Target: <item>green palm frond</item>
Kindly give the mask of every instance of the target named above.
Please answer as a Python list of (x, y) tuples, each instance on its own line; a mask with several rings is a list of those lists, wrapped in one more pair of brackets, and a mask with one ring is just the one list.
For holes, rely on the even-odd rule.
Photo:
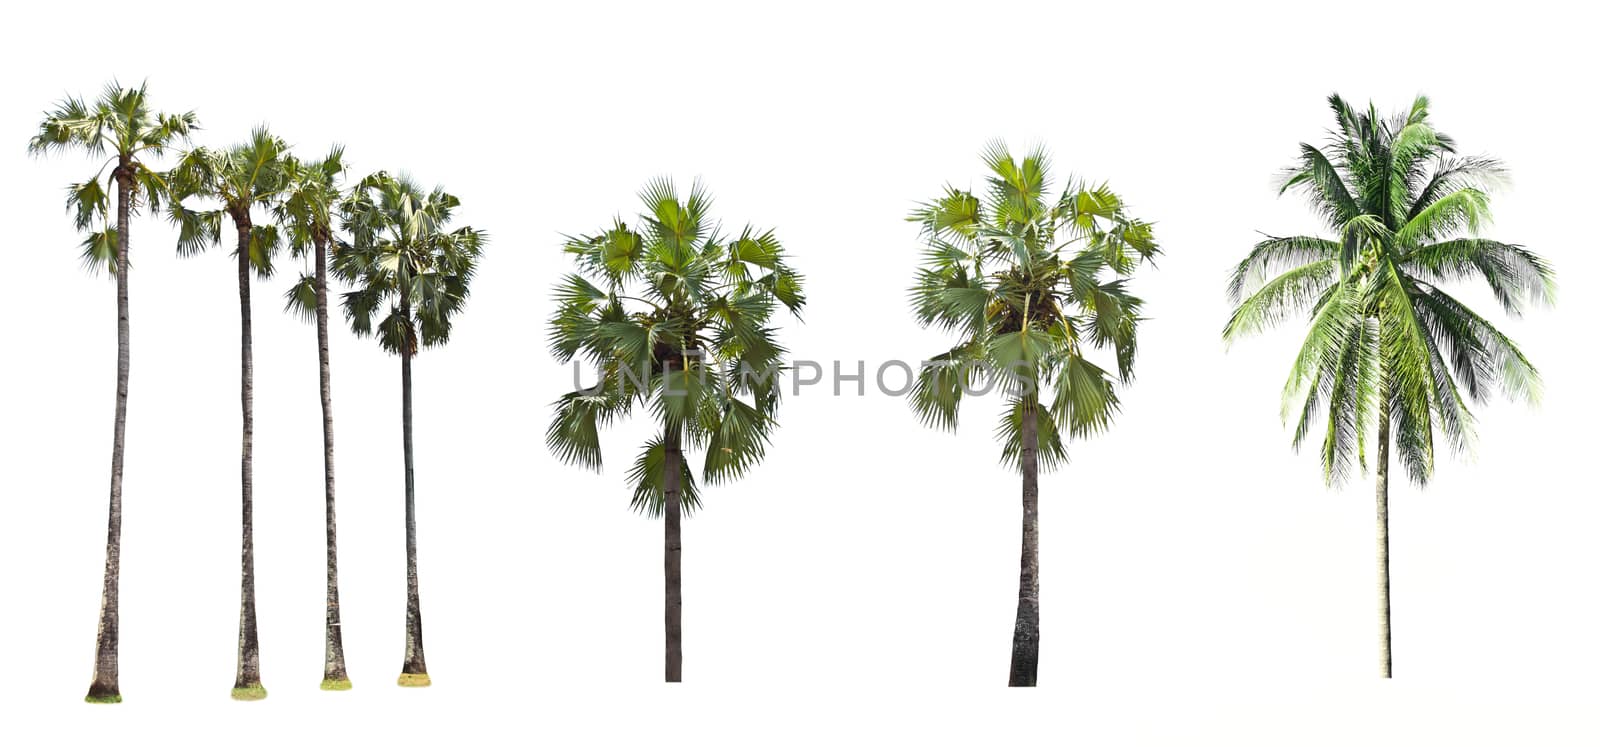
[(1230, 301), (1237, 305), (1248, 295), (1253, 295), (1270, 278), (1285, 271), (1323, 260), (1339, 258), (1341, 252), (1340, 245), (1336, 242), (1314, 237), (1295, 236), (1291, 237), (1270, 237), (1256, 244), (1254, 249), (1235, 268), (1230, 276), (1227, 291)]
[[(80, 245), (81, 252), (80, 257), (83, 268), (93, 274), (97, 274), (104, 271), (113, 276), (117, 273), (117, 228), (108, 227), (102, 230), (86, 233)], [(132, 268), (131, 258), (128, 266)]]
[(1553, 302), (1556, 290), (1553, 271), (1542, 258), (1521, 246), (1484, 239), (1466, 238), (1443, 241), (1418, 247), (1407, 254), (1403, 263), (1405, 269), (1423, 279), (1439, 282), (1478, 277), (1486, 283), (1503, 309), (1514, 316), (1522, 313), (1524, 300), (1547, 305)]
[(1269, 281), (1253, 294), (1239, 302), (1223, 332), (1224, 341), (1232, 342), (1244, 336), (1256, 333), (1275, 325), (1290, 315), (1305, 310), (1325, 294), (1330, 285), (1338, 282), (1339, 268), (1337, 259), (1321, 259), (1288, 271)]
[[(646, 443), (628, 473), (628, 481), (634, 488), (630, 503), (630, 508), (652, 518), (659, 518), (664, 514), (665, 500), (664, 480), (665, 470), (665, 444), (659, 436)], [(686, 459), (681, 461), (680, 498), (683, 513), (690, 516), (702, 506), (699, 492), (690, 463)]]
[(308, 322), (316, 320), (317, 298), (316, 276), (303, 274), (284, 294), (285, 302), (285, 311), (293, 314)]
[(997, 439), (1002, 442), (1001, 463), (1013, 469), (1021, 470), (1022, 442), (1021, 436), (1023, 411), (1025, 407), (1036, 408), (1037, 449), (1036, 454), (1038, 468), (1042, 471), (1051, 471), (1067, 463), (1067, 451), (1055, 417), (1048, 408), (1040, 407), (1037, 401), (1027, 401), (1022, 398), (1012, 398), (995, 429)]

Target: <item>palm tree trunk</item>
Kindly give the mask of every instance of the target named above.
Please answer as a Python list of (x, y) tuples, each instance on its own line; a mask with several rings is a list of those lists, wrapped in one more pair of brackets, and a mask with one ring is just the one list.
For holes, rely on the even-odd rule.
[(1037, 447), (1038, 439), (1036, 399), (1030, 397), (1024, 405), (1021, 426), (1022, 451), (1021, 455), (1023, 520), (1018, 605), (1014, 633), (1011, 668), (1009, 685), (1013, 687), (1034, 687), (1037, 681), (1040, 629), (1039, 594)]
[(250, 254), (251, 223), (247, 213), (234, 215), (238, 239), (237, 250), (241, 332), (241, 391), (242, 435), (241, 462), (242, 530), (241, 559), (241, 602), (236, 681), (232, 695), (236, 700), (259, 700), (267, 695), (261, 684), (255, 598), (253, 538), (253, 355), (250, 288), (251, 259)]
[(1390, 424), (1387, 396), (1380, 399), (1377, 467), (1376, 474), (1376, 510), (1379, 626), (1380, 640), (1380, 670), (1382, 678), (1392, 678), (1390, 606), (1388, 487)]
[(315, 246), (316, 298), (316, 319), (319, 359), (320, 391), (323, 423), (325, 486), (326, 559), (325, 673), (321, 688), (329, 690), (344, 690), (350, 687), (343, 651), (339, 603), (336, 539), (334, 445), (328, 323), (327, 278), (327, 241), (317, 241)]
[(681, 582), (681, 475), (682, 466), (681, 439), (681, 425), (668, 425), (664, 439), (663, 484), (664, 498), (665, 656), (665, 681), (671, 683), (682, 682), (682, 605)]
[(121, 701), (118, 675), (120, 544), (122, 513), (122, 484), (130, 358), (128, 274), (129, 232), (132, 192), (132, 181), (123, 162), (119, 164), (115, 177), (118, 185), (116, 278), (118, 354), (108, 528), (101, 611), (98, 627), (94, 675), (85, 701), (93, 703), (116, 703)]
[[(407, 338), (403, 343), (400, 356), (402, 372), (402, 402), (407, 572), (407, 597), (405, 659), (399, 681), (402, 686), (427, 686), (432, 683), (427, 674), (424, 654), (417, 563), (414, 469), (411, 359), (414, 344), (408, 327)], [(400, 283), (400, 314), (409, 326), (411, 319), (407, 280), (403, 277)]]

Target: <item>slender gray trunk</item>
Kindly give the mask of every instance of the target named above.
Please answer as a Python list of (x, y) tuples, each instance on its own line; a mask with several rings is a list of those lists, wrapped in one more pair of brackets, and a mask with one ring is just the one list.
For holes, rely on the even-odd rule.
[(1376, 546), (1378, 575), (1377, 579), (1380, 646), (1380, 672), (1382, 678), (1392, 678), (1390, 606), (1389, 538), (1388, 503), (1388, 483), (1390, 420), (1387, 397), (1380, 400), (1376, 481), (1376, 518), (1377, 540)]
[(331, 396), (331, 374), (328, 325), (327, 272), (327, 241), (318, 239), (315, 246), (316, 300), (316, 321), (319, 357), (320, 390), (324, 447), (325, 486), (326, 559), (325, 673), (322, 685), (325, 689), (344, 689), (349, 687), (342, 642), (338, 586), (335, 498), (334, 435)]
[(415, 344), (411, 327), (408, 278), (402, 276), (400, 283), (400, 313), (407, 325), (407, 335), (401, 348), (403, 441), (404, 463), (406, 552), (407, 558), (407, 596), (405, 658), (399, 684), (406, 686), (425, 686), (431, 684), (426, 668), (423, 643), (417, 563), (413, 438), (412, 384), (411, 361)]
[(266, 696), (260, 678), (255, 592), (253, 540), (253, 354), (250, 286), (251, 265), (250, 250), (251, 222), (246, 208), (233, 214), (238, 239), (237, 252), (241, 332), (241, 390), (242, 436), (241, 459), (242, 534), (241, 553), (241, 602), (236, 681), (233, 694), (236, 699), (259, 699)]
[(115, 276), (117, 299), (117, 326), (118, 346), (114, 425), (110, 488), (108, 530), (104, 571), (101, 612), (98, 626), (94, 675), (85, 700), (94, 703), (113, 703), (121, 701), (118, 670), (119, 622), (120, 543), (122, 515), (122, 488), (127, 402), (130, 366), (130, 343), (128, 277), (129, 231), (133, 182), (127, 171), (127, 159), (122, 158), (114, 175), (118, 189)]
[(665, 658), (665, 681), (671, 683), (682, 682), (682, 605), (681, 582), (681, 481), (682, 460), (680, 424), (669, 424), (664, 435), (663, 485), (664, 497)]
[(1040, 630), (1038, 533), (1037, 398), (1030, 397), (1024, 405), (1021, 426), (1022, 450), (1021, 454), (1023, 521), (1018, 603), (1014, 634), (1009, 685), (1013, 687), (1033, 687), (1037, 682)]

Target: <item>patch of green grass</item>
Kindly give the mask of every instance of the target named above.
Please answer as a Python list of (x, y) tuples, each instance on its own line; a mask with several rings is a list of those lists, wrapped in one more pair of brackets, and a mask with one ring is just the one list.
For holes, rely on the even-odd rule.
[(327, 691), (346, 691), (352, 689), (352, 682), (347, 678), (339, 679), (325, 679), (321, 682), (320, 689)]
[(257, 684), (246, 687), (237, 687), (232, 690), (231, 696), (234, 700), (245, 701), (256, 701), (265, 699), (267, 696), (267, 691), (262, 685)]
[(113, 704), (122, 702), (122, 698), (119, 693), (111, 695), (89, 695), (85, 697), (85, 702), (93, 704)]
[(431, 681), (429, 677), (426, 673), (417, 674), (413, 673), (404, 673), (399, 676), (398, 682), (399, 686), (406, 687), (427, 687), (431, 685)]

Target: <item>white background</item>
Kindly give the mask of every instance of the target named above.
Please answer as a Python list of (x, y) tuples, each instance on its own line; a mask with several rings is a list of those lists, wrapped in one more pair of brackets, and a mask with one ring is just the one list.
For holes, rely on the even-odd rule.
[[(0, 713), (15, 745), (134, 738), (183, 743), (487, 742), (744, 744), (762, 742), (1197, 744), (1594, 744), (1599, 657), (1593, 464), (1594, 187), (1586, 150), (1594, 125), (1592, 22), (1527, 3), (1259, 5), (993, 4), (563, 5), (512, 12), (456, 3), (345, 9), (329, 3), (37, 5), (5, 9), (0, 144), (5, 336), (0, 359)], [(873, 393), (835, 398), (818, 386), (786, 400), (771, 456), (746, 480), (713, 488), (685, 532), (685, 685), (662, 686), (661, 525), (628, 512), (624, 472), (650, 425), (638, 419), (607, 434), (603, 475), (559, 464), (542, 445), (550, 404), (573, 378), (545, 350), (550, 288), (567, 266), (559, 238), (637, 211), (636, 190), (654, 175), (706, 179), (725, 224), (775, 227), (810, 284), (806, 319), (782, 331), (795, 356), (818, 360), (918, 360), (949, 345), (916, 325), (905, 299), (919, 245), (905, 213), (946, 184), (976, 185), (981, 147), (991, 137), (1050, 146), (1059, 173), (1107, 180), (1157, 227), (1167, 255), (1134, 282), (1149, 304), (1138, 374), (1116, 426), (1042, 481), (1044, 635), (1039, 689), (1005, 689), (1016, 580), (1020, 481), (998, 465), (994, 401), (969, 407), (958, 435), (921, 429), (903, 401)], [(230, 702), (237, 620), (237, 298), (227, 250), (180, 261), (164, 221), (142, 216), (133, 227), (132, 360), (122, 586), (122, 706), (86, 707), (102, 567), (115, 340), (113, 282), (81, 272), (62, 188), (93, 173), (82, 157), (30, 159), (23, 150), (44, 109), (66, 93), (94, 94), (110, 77), (149, 82), (157, 108), (198, 111), (201, 144), (228, 145), (264, 121), (309, 157), (343, 141), (356, 171), (405, 170), (462, 197), (461, 217), (493, 237), (453, 343), (416, 360), (418, 512), (430, 690), (399, 690), (404, 592), (398, 362), (340, 326), (332, 341), (345, 636), (353, 692), (322, 693), (322, 478), (314, 329), (278, 310), (296, 262), (256, 288), (256, 534), (264, 703)], [(1563, 287), (1557, 305), (1503, 324), (1545, 373), (1543, 406), (1481, 406), (1475, 455), (1444, 459), (1426, 492), (1397, 479), (1392, 502), (1395, 681), (1377, 679), (1371, 479), (1325, 490), (1314, 453), (1293, 454), (1276, 408), (1298, 327), (1224, 350), (1225, 272), (1259, 236), (1316, 230), (1310, 211), (1271, 189), (1273, 175), (1332, 122), (1322, 99), (1333, 91), (1392, 110), (1427, 92), (1437, 124), (1469, 151), (1502, 157), (1515, 181), (1497, 200), (1492, 237), (1523, 243), (1553, 260)], [(1486, 292), (1462, 292), (1499, 323)]]

